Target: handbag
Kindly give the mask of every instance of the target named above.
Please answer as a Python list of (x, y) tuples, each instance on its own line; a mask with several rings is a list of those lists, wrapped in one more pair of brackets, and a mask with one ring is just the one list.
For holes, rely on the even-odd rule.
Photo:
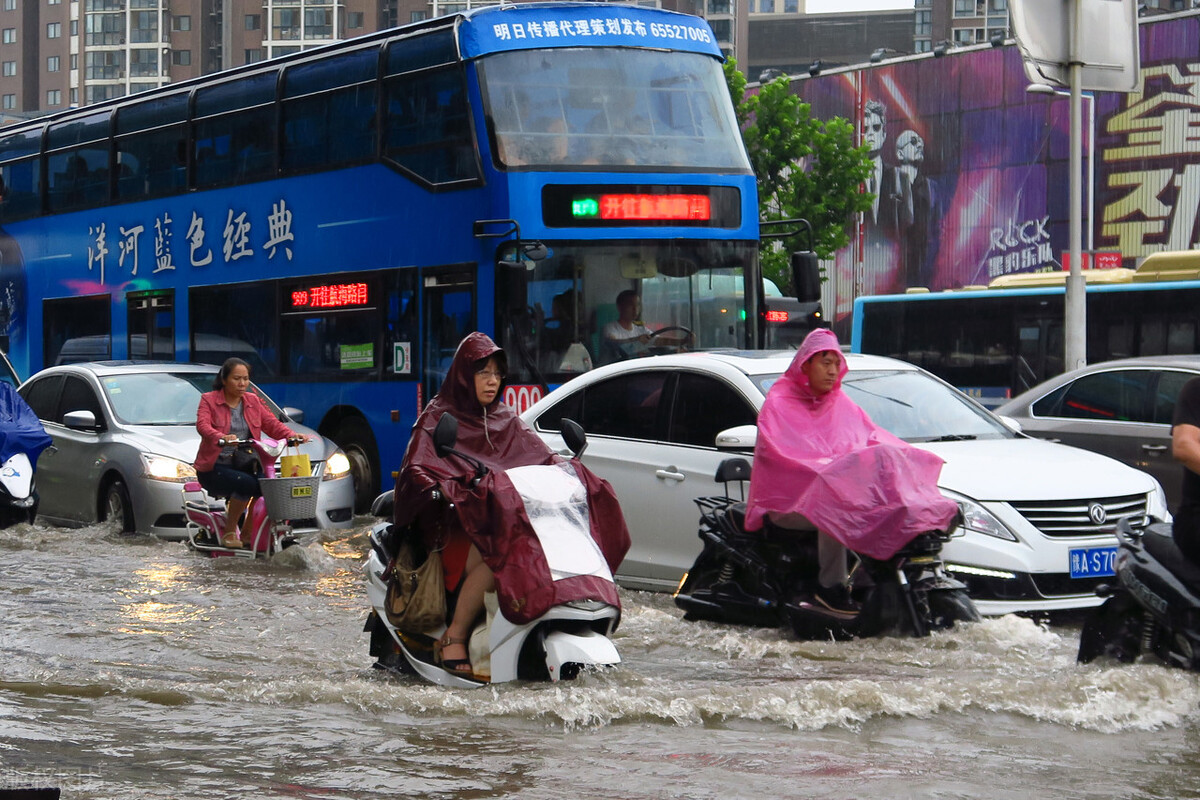
[(230, 466), (234, 469), (251, 474), (257, 474), (259, 467), (259, 461), (254, 451), (250, 447), (242, 446), (234, 449), (231, 455)]
[(281, 477), (308, 477), (312, 474), (310, 457), (306, 454), (300, 452), (298, 445), (291, 445), (281, 459)]
[(405, 541), (400, 547), (391, 567), (385, 606), (391, 624), (400, 631), (414, 634), (423, 633), (445, 623), (447, 609), (442, 559), (439, 551), (430, 552), (421, 565), (416, 565), (414, 548), (410, 541)]

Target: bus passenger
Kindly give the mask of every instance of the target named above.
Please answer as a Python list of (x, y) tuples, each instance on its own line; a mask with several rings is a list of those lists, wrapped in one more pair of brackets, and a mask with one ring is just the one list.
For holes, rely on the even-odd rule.
[(444, 484), (474, 475), (473, 467), (463, 459), (437, 456), (432, 433), (443, 414), (450, 413), (458, 422), (458, 437), (454, 449), (479, 459), (489, 467), (500, 469), (556, 462), (562, 460), (502, 400), (501, 387), (507, 365), (506, 355), (488, 335), (474, 331), (461, 341), (439, 391), (418, 418), (404, 457), (395, 488), (395, 523), (398, 528), (415, 524), (428, 551), (441, 550), (451, 620), (437, 647), (439, 661), (445, 670), (470, 678), (473, 674), (468, 648), (470, 635), (484, 608), (484, 594), (494, 589), (496, 578), (468, 534), (454, 508), (434, 495), (436, 489), (445, 497)]
[(236, 528), (239, 520), (252, 499), (262, 495), (257, 476), (257, 460), (239, 459), (235, 442), (239, 439), (258, 439), (263, 433), (275, 439), (294, 437), (307, 441), (312, 437), (297, 434), (277, 419), (258, 396), (250, 390), (249, 364), (240, 358), (232, 357), (226, 360), (214, 379), (213, 390), (202, 395), (198, 406), (196, 428), (202, 438), (194, 465), (199, 483), (210, 495), (228, 497), (226, 521), (221, 544), (228, 548), (237, 549), (242, 547), (242, 541)]

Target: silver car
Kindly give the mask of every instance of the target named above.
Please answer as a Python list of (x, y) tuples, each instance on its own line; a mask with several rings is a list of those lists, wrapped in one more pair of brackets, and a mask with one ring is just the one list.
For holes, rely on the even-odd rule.
[[(151, 534), (171, 540), (187, 537), (181, 497), (183, 483), (195, 478), (193, 463), (201, 440), (195, 426), (200, 394), (211, 389), (217, 366), (145, 362), (90, 362), (46, 368), (22, 384), (18, 391), (35, 411), (53, 440), (53, 447), (43, 453), (36, 467), (40, 498), (39, 517), (51, 524), (76, 526), (111, 520), (123, 530)], [(273, 412), (294, 430), (314, 437), (300, 448), (311, 459), (313, 474), (322, 476), (316, 518), (293, 522), (298, 530), (351, 526), (353, 517), (354, 488), (347, 458), (333, 442), (300, 425), (299, 411), (279, 408), (256, 387), (251, 387)]]

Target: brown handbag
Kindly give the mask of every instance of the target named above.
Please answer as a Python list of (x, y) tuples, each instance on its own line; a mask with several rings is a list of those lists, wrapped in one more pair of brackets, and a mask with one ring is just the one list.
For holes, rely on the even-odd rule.
[(411, 542), (405, 540), (392, 563), (385, 605), (389, 620), (394, 627), (402, 632), (415, 634), (424, 633), (445, 623), (447, 609), (444, 576), (440, 551), (431, 551), (420, 565), (413, 565), (416, 558)]

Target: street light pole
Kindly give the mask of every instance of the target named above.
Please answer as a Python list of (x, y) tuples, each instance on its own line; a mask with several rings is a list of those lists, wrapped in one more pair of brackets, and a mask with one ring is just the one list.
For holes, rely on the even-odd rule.
[(1070, 58), (1069, 67), (1070, 88), (1069, 229), (1069, 273), (1066, 280), (1064, 321), (1065, 371), (1086, 365), (1086, 287), (1082, 273), (1082, 95), (1081, 79), (1082, 63), (1079, 56), (1081, 13), (1080, 0), (1071, 0)]

